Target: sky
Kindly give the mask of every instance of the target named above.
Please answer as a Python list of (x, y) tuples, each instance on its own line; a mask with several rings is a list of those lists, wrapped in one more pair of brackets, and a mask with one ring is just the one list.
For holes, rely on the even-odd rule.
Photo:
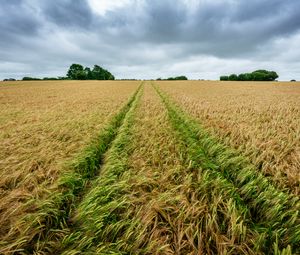
[(65, 76), (69, 66), (74, 62), (91, 67), (97, 64), (107, 69), (119, 79), (131, 78), (146, 79), (166, 78), (172, 76), (186, 75), (190, 79), (218, 79), (220, 75), (235, 73), (249, 72), (259, 69), (275, 70), (279, 75), (279, 80), (300, 79), (300, 0), (152, 0), (0, 0), (0, 79), (9, 78), (20, 78), (24, 76), (43, 77)]

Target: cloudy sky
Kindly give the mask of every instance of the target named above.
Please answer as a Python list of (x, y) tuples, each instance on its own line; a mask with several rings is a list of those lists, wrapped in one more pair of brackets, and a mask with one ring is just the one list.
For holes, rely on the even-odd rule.
[(11, 77), (20, 78), (24, 76), (64, 76), (71, 63), (79, 63), (89, 67), (98, 64), (109, 70), (118, 78), (153, 78), (185, 75), (192, 79), (217, 79), (222, 74), (245, 72), (263, 68), (278, 71), (281, 80), (300, 79), (300, 0), (294, 0), (101, 0), (0, 0), (0, 79)]

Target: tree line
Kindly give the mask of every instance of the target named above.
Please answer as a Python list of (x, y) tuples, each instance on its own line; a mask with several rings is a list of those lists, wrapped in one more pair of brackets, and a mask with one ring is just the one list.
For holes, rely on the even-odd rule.
[(272, 81), (276, 80), (279, 76), (278, 75), (275, 71), (259, 70), (257, 70), (251, 73), (243, 73), (238, 75), (234, 74), (232, 74), (228, 76), (221, 76), (220, 79), (222, 81)]
[[(113, 80), (116, 78), (110, 72), (103, 68), (97, 65), (94, 65), (93, 70), (88, 67), (83, 67), (82, 65), (78, 64), (72, 64), (69, 68), (67, 72), (66, 76), (60, 77), (46, 77), (42, 78), (30, 77), (27, 76), (22, 78), (23, 81), (27, 81), (46, 80)], [(9, 79), (4, 79), (7, 80)]]
[[(29, 77), (27, 76), (22, 79), (24, 81), (47, 80), (115, 80), (115, 77), (107, 70), (103, 68), (98, 65), (94, 65), (92, 69), (88, 67), (85, 67), (80, 64), (73, 63), (69, 68), (67, 72), (66, 76), (60, 77), (47, 77), (41, 78)], [(249, 73), (242, 73), (238, 75), (236, 74), (226, 75), (220, 76), (220, 81), (272, 81), (276, 80), (279, 76), (275, 71), (259, 70)], [(170, 77), (165, 79), (161, 78), (157, 78), (156, 80), (167, 80), (171, 81), (182, 80), (188, 80), (188, 77), (181, 75), (183, 76)], [(4, 81), (12, 81), (16, 79), (11, 78), (9, 79), (4, 79)], [(136, 80), (134, 79), (123, 79), (126, 80)]]
[(69, 69), (67, 73), (67, 77), (70, 79), (75, 80), (115, 80), (115, 78), (110, 72), (103, 68), (97, 65), (94, 65), (93, 69), (92, 69), (88, 67), (83, 67), (82, 65), (78, 64), (72, 64)]
[(170, 77), (166, 79), (159, 78), (156, 80), (187, 80), (189, 79), (185, 76), (179, 76), (175, 77)]

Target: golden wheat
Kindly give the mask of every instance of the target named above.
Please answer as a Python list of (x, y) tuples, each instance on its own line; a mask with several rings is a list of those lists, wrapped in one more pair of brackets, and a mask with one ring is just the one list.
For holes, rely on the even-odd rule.
[[(2, 226), (6, 216), (9, 221), (20, 219), (19, 223), (9, 223), (2, 231), (13, 230), (3, 244), (3, 253), (12, 254), (19, 250), (22, 254), (228, 254), (290, 254), (299, 252), (300, 230), (299, 174), (296, 170), (299, 165), (299, 103), (300, 91), (297, 84), (293, 85), (277, 83), (203, 82), (190, 81), (182, 82), (148, 82), (137, 89), (139, 82), (111, 82), (65, 81), (25, 83), (0, 87), (1, 137), (3, 141), (0, 161), (3, 167), (1, 185), (4, 194), (0, 199)], [(65, 166), (71, 158), (75, 164), (68, 170)], [(37, 201), (31, 205), (42, 203), (34, 208), (26, 201)], [(95, 136), (100, 129), (104, 132), (101, 136)], [(48, 198), (44, 196), (50, 192), (54, 194)], [(21, 218), (27, 214), (33, 218)], [(29, 224), (28, 219), (32, 219), (34, 224)], [(101, 146), (101, 155), (97, 152)]]
[(0, 87), (0, 165), (1, 173), (0, 188), (1, 192), (0, 203), (1, 210), (0, 219), (0, 236), (6, 233), (16, 221), (20, 217), (35, 208), (26, 208), (26, 203), (29, 199), (41, 197), (44, 190), (56, 181), (64, 167), (65, 162), (74, 157), (100, 130), (111, 116), (118, 111), (138, 86), (140, 82), (131, 82), (63, 81), (58, 82), (19, 82), (14, 85), (4, 85)]
[[(77, 227), (77, 232), (71, 232), (65, 240), (64, 254), (77, 253), (109, 253), (158, 254), (204, 254), (215, 253), (254, 254), (254, 241), (259, 239), (259, 233), (253, 233), (244, 223), (246, 215), (240, 210), (231, 195), (217, 179), (211, 179), (199, 168), (189, 166), (184, 147), (180, 145), (180, 140), (175, 136), (169, 123), (167, 111), (158, 96), (148, 84), (145, 89), (140, 106), (138, 107), (134, 125), (127, 132), (127, 138), (117, 138), (110, 151), (108, 151), (102, 173), (80, 205), (73, 221)], [(255, 254), (261, 254), (259, 250)]]
[(198, 119), (205, 127), (210, 129), (212, 133), (218, 136), (227, 144), (237, 149), (246, 156), (251, 158), (252, 162), (267, 176), (272, 176), (272, 179), (280, 186), (289, 188), (295, 194), (300, 194), (300, 87), (298, 82), (294, 84), (277, 82), (218, 82), (186, 81), (184, 82), (158, 82), (160, 88), (167, 92), (190, 114)]

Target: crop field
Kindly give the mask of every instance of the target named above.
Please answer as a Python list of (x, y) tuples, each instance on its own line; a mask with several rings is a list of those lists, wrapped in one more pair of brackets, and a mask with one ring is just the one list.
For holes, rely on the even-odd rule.
[(300, 83), (290, 83), (179, 81), (61, 81), (57, 82), (32, 82), (0, 83), (0, 174), (0, 254), (197, 254), (300, 254)]
[(249, 157), (254, 165), (265, 175), (270, 176), (280, 186), (287, 189), (299, 196), (300, 194), (300, 84), (277, 83), (229, 82), (228, 83), (212, 82), (201, 83), (197, 82), (178, 82), (175, 84), (166, 82), (161, 84), (162, 88), (193, 117), (200, 121), (203, 127), (209, 129), (216, 136), (220, 137), (224, 143), (238, 150), (247, 157)]
[(110, 118), (125, 104), (129, 96), (134, 93), (139, 84), (132, 82), (128, 83), (92, 82), (37, 82), (33, 83), (23, 82), (1, 85), (0, 90), (0, 167), (1, 171), (0, 188), (0, 233), (2, 237), (8, 234), (13, 236), (20, 231), (20, 224), (19, 219), (36, 208), (30, 202), (49, 195), (49, 187), (56, 182), (57, 178), (65, 168), (65, 162), (73, 159), (84, 147), (88, 145), (91, 141), (107, 123)]

